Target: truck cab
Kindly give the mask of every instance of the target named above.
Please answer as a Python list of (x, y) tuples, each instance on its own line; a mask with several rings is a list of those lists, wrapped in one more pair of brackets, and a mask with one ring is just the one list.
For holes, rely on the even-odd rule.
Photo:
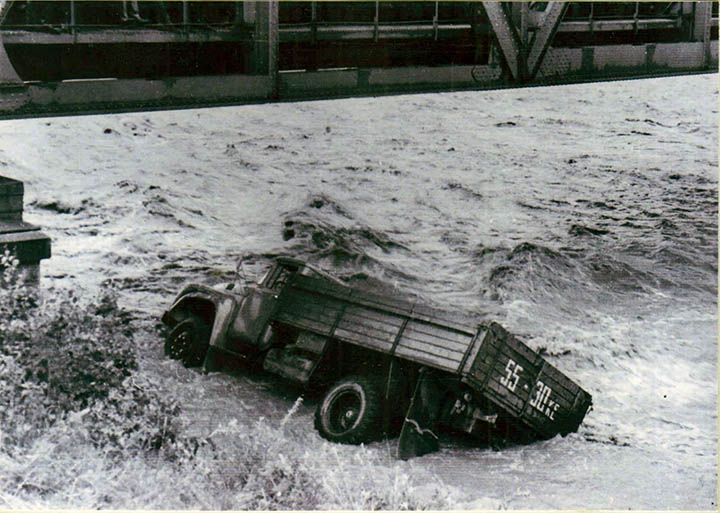
[(340, 280), (300, 260), (288, 257), (279, 257), (256, 284), (246, 285), (239, 281), (216, 287), (210, 287), (200, 284), (191, 284), (184, 287), (176, 297), (169, 309), (162, 315), (162, 320), (170, 329), (165, 345), (166, 354), (181, 361), (188, 366), (204, 365), (205, 370), (211, 370), (212, 362), (206, 359), (209, 349), (245, 359), (255, 358), (268, 350), (273, 343), (277, 343), (277, 330), (273, 331), (270, 320), (276, 310), (279, 296), (285, 284), (295, 275), (312, 276), (327, 280), (341, 287), (345, 286)]

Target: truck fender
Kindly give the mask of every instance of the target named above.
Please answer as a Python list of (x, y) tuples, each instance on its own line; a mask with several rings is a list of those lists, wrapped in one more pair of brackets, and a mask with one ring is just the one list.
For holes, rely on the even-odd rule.
[(201, 292), (194, 292), (180, 296), (162, 316), (162, 321), (171, 328), (188, 316), (193, 315), (197, 316), (207, 325), (212, 327), (211, 335), (209, 343), (210, 346), (217, 345), (218, 341), (222, 342), (229, 323), (235, 301), (228, 297), (219, 299), (209, 294)]
[(182, 296), (176, 300), (173, 304), (163, 315), (162, 321), (171, 328), (188, 315), (195, 315), (201, 318), (207, 325), (212, 327), (208, 345), (209, 349), (202, 366), (204, 372), (212, 371), (215, 366), (211, 355), (212, 349), (218, 347), (222, 349), (226, 346), (225, 341), (228, 329), (236, 309), (236, 301), (230, 297), (223, 297), (219, 298), (206, 293), (196, 291)]
[(212, 325), (216, 314), (216, 305), (214, 299), (208, 294), (200, 293), (184, 294), (175, 300), (171, 307), (162, 315), (162, 322), (171, 328), (191, 314), (198, 316), (208, 325)]

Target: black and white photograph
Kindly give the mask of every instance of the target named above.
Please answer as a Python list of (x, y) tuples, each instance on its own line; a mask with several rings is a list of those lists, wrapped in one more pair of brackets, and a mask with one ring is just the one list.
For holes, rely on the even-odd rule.
[(186, 0), (0, 0), (0, 511), (33, 510), (321, 510), (563, 510), (718, 511), (718, 2), (586, 2)]

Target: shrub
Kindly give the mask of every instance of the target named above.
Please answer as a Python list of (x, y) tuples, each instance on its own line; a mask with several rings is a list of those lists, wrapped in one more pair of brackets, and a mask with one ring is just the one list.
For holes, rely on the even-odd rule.
[(62, 295), (51, 290), (42, 294), (9, 277), (17, 266), (8, 265), (3, 272), (4, 291), (0, 296), (0, 421), (7, 450), (27, 446), (46, 429), (73, 412), (81, 412), (90, 439), (97, 446), (113, 446), (119, 449), (157, 450), (164, 446), (172, 446), (177, 438), (175, 417), (178, 411), (177, 403), (160, 396), (152, 382), (136, 373), (138, 367), (129, 315), (118, 308), (113, 291), (107, 291), (94, 301), (83, 303), (71, 291)]

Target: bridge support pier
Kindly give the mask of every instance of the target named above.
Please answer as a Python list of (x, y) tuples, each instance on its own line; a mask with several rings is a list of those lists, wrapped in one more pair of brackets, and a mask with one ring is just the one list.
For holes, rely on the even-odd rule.
[(705, 66), (711, 68), (711, 59), (710, 38), (712, 18), (712, 2), (706, 1), (700, 1), (693, 4), (694, 11), (693, 26), (693, 39), (703, 43)]
[(277, 96), (277, 83), (279, 44), (279, 37), (278, 0), (258, 1), (245, 2), (244, 11), (244, 22), (254, 22), (255, 29), (253, 38), (252, 73), (259, 75), (266, 75), (270, 77), (273, 85), (272, 92), (273, 99)]
[(22, 81), (15, 70), (10, 61), (5, 50), (5, 47), (2, 39), (2, 35), (0, 33), (0, 86), (22, 85)]
[(51, 257), (51, 242), (49, 237), (40, 231), (40, 228), (23, 221), (23, 208), (24, 186), (23, 182), (5, 177), (0, 176), (0, 256), (8, 250), (19, 262), (19, 266), (23, 280), (31, 282), (38, 282), (40, 274), (40, 260)]

